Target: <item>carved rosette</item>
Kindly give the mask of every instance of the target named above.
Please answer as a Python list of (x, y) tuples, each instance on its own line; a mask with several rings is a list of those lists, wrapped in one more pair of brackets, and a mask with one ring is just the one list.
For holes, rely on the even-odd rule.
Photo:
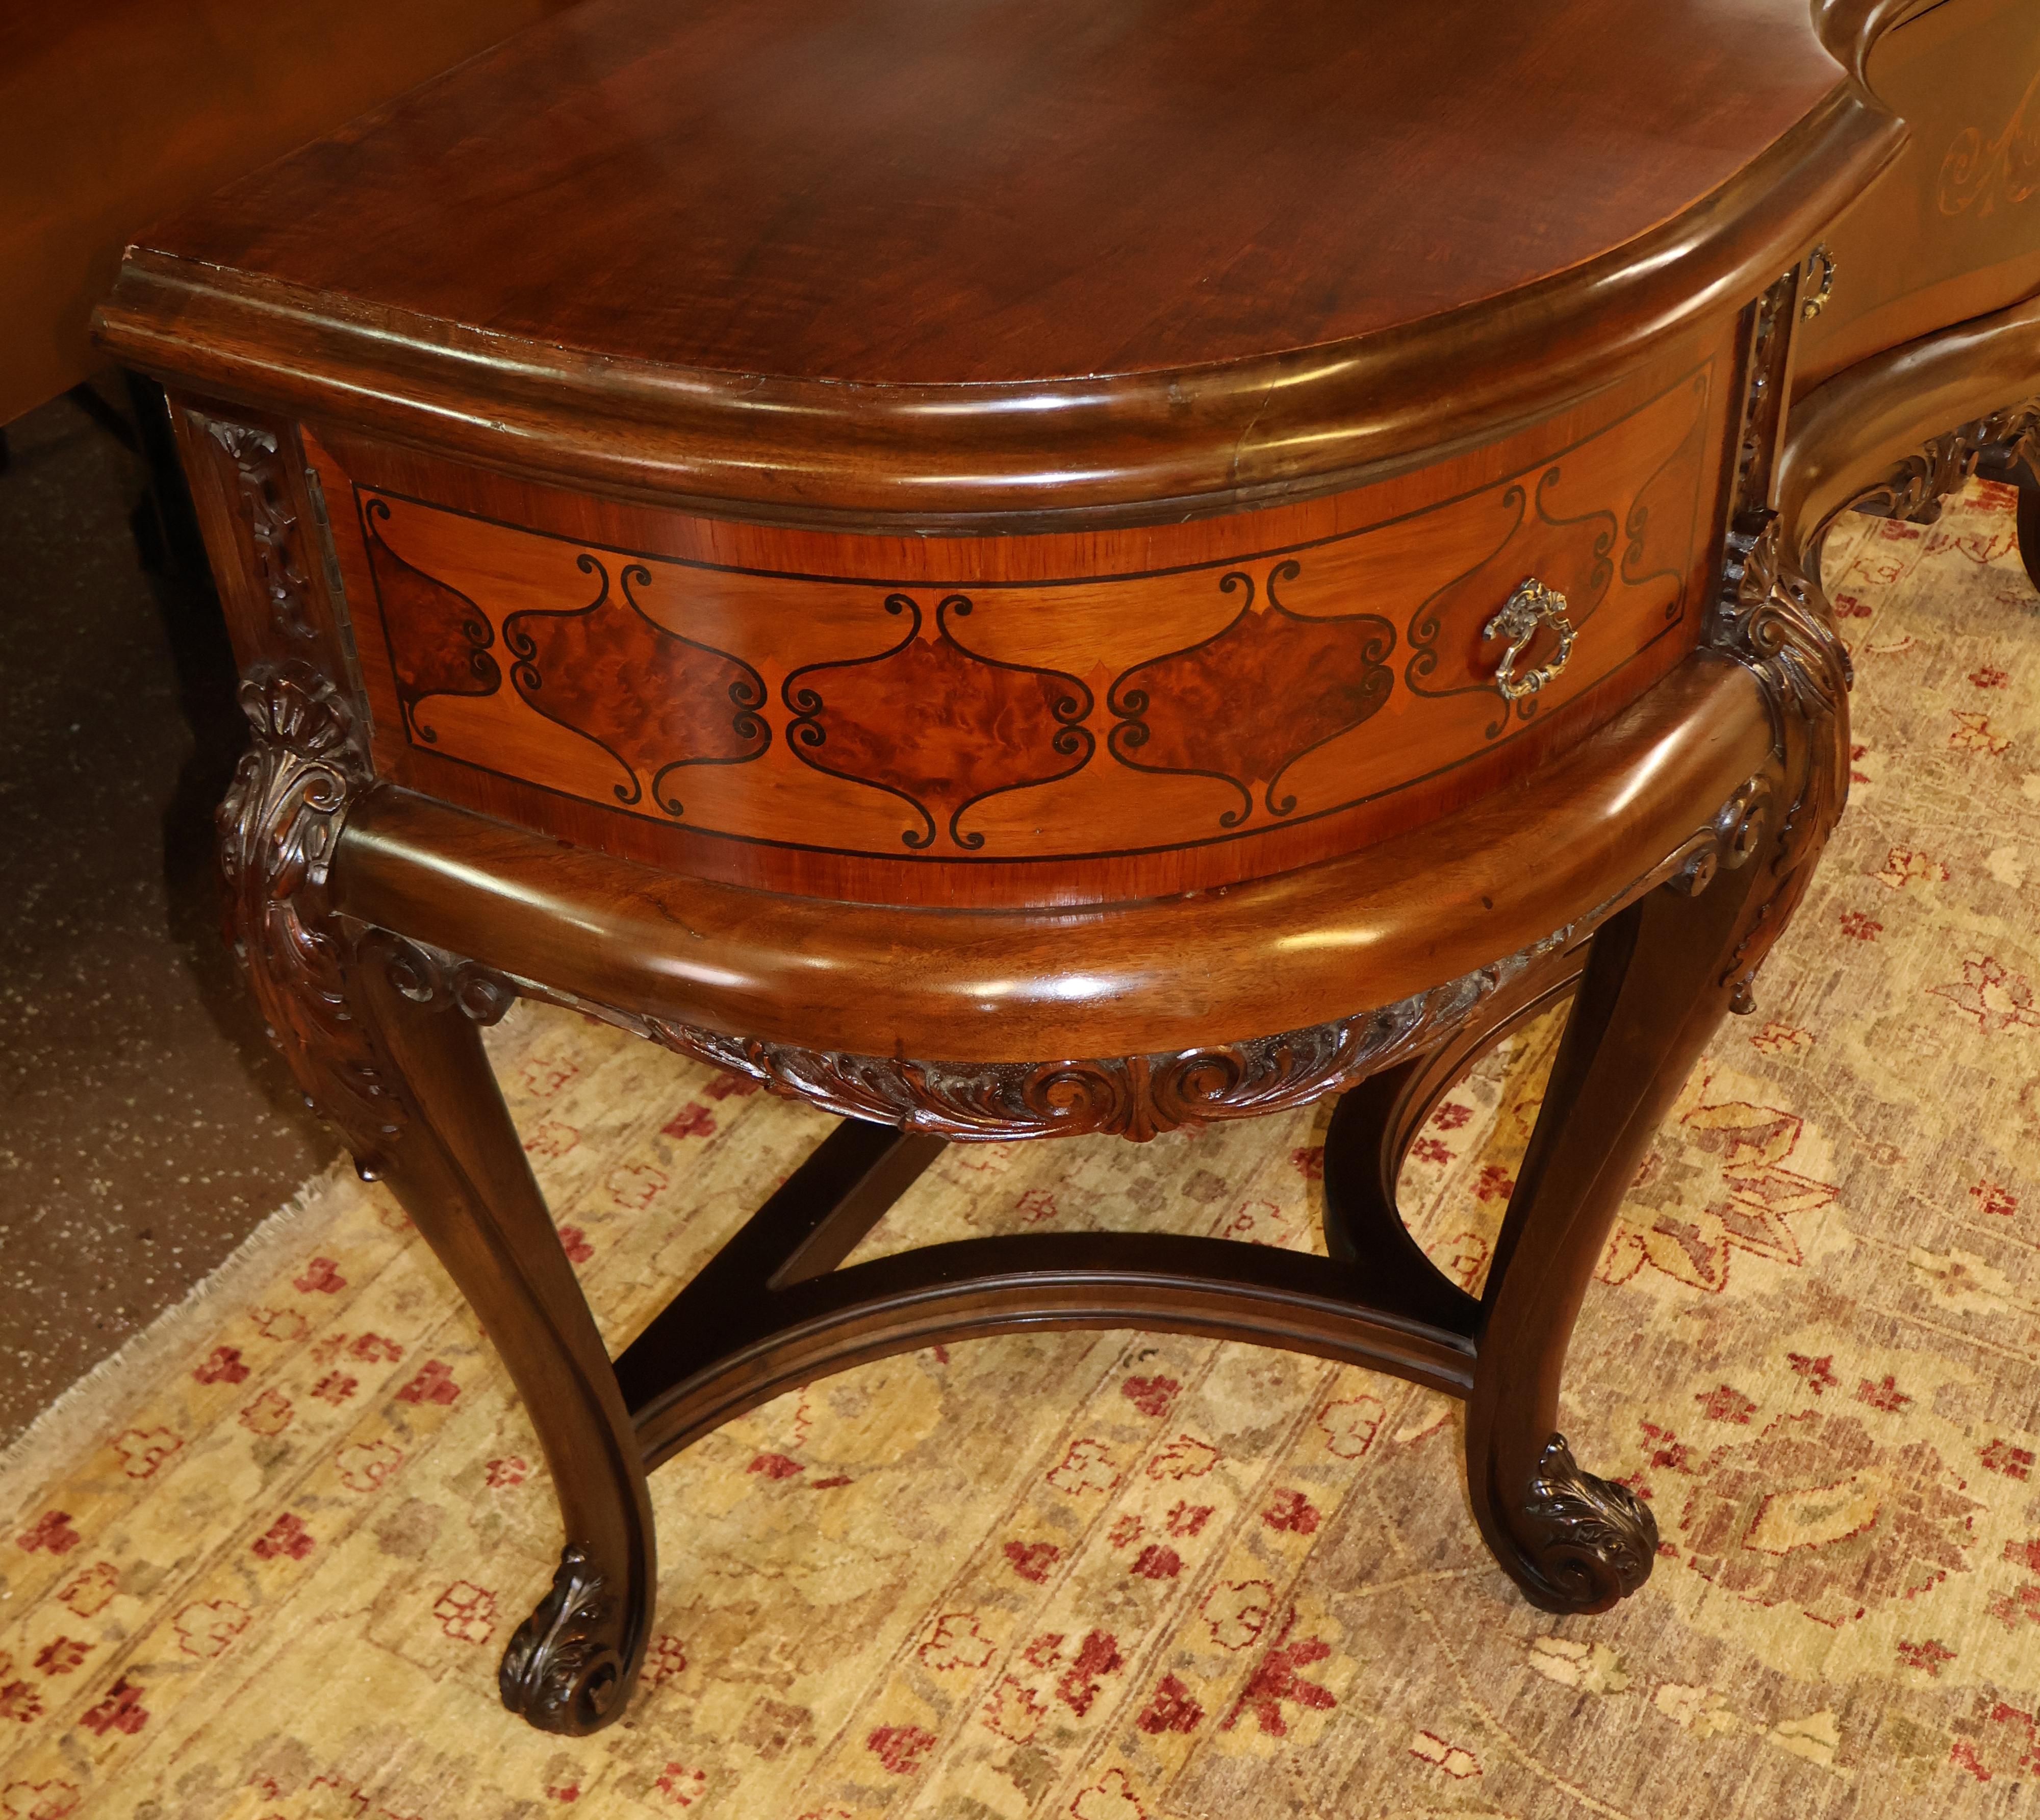
[(611, 1605), (603, 1578), (596, 1571), (588, 1548), (572, 1543), (565, 1548), (549, 1592), (511, 1639), (499, 1668), (499, 1690), (504, 1706), (540, 1730), (575, 1736), (598, 1728), (622, 1692), (622, 1658), (602, 1637)]
[(1022, 1063), (943, 1063), (812, 1050), (587, 1007), (685, 1056), (750, 1077), (782, 1096), (805, 1100), (838, 1114), (969, 1142), (1104, 1133), (1146, 1141), (1163, 1133), (1288, 1110), (1334, 1093), (1444, 1038), (1496, 991), (1571, 935), (1566, 929), (1513, 956), (1391, 1006), (1322, 1025), (1243, 1042), (1123, 1057)]
[(1578, 1468), (1563, 1436), (1555, 1434), (1545, 1445), (1528, 1488), (1521, 1516), (1532, 1540), (1523, 1563), (1534, 1577), (1536, 1596), (1549, 1609), (1578, 1612), (1604, 1611), (1639, 1588), (1649, 1577), (1658, 1545), (1658, 1525), (1646, 1506), (1627, 1487), (1601, 1479)]

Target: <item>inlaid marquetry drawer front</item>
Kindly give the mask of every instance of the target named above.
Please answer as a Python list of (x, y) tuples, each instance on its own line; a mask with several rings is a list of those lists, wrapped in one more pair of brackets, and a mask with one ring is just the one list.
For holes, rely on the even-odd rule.
[[(672, 552), (767, 543), (756, 529), (669, 539), (668, 550), (575, 537), (365, 478), (318, 447), (384, 772), (439, 795), (652, 856), (691, 853), (708, 870), (773, 883), (772, 854), (810, 855), (801, 878), (824, 889), (829, 859), (901, 866), (1082, 866), (1176, 850), (1194, 856), (1181, 882), (1221, 882), (1316, 856), (1310, 843), (1361, 837), (1508, 770), (1504, 756), (1585, 697), (1617, 706), (1693, 643), (1697, 579), (1707, 562), (1721, 440), (1720, 376), (1711, 365), (1689, 371), (1574, 442), (1517, 468), (1421, 504), (1422, 482), (1140, 536), (919, 539), (897, 573), (877, 572), (893, 540), (805, 533), (786, 566)], [(1570, 643), (1549, 623), (1520, 641), (1515, 676), (1564, 661), (1540, 690), (1508, 701), (1495, 680), (1510, 636), (1492, 623), (1519, 585), (1532, 579), (1563, 599)]]

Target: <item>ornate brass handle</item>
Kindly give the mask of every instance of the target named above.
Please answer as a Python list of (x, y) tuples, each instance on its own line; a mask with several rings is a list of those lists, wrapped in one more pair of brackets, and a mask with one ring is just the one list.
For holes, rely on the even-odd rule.
[[(1511, 703), (1535, 694), (1558, 677), (1568, 661), (1578, 634), (1566, 615), (1566, 597), (1532, 577), (1525, 580), (1481, 630), (1483, 642), (1502, 636), (1509, 641), (1498, 664), (1494, 681), (1502, 698)], [(1517, 677), (1514, 665), (1541, 627), (1547, 627), (1558, 637), (1558, 649), (1549, 661)]]
[(1833, 295), (1836, 274), (1836, 261), (1826, 243), (1817, 246), (1805, 261), (1803, 287), (1811, 287), (1817, 271), (1821, 280), (1818, 290), (1804, 296), (1801, 311), (1802, 320), (1813, 321), (1822, 313)]

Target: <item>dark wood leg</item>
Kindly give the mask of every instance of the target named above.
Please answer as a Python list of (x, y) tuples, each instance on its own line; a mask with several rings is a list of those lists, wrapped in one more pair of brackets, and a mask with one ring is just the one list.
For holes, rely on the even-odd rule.
[(614, 1719), (626, 1704), (645, 1646), (656, 1579), (653, 1531), (641, 1455), (611, 1363), (487, 1062), (477, 1025), (500, 1017), (512, 995), (497, 976), (326, 914), (325, 865), (341, 820), (368, 775), (344, 703), (331, 686), (299, 664), (251, 674), (242, 695), (255, 737), (221, 812), (222, 858), (230, 893), (233, 938), (272, 1033), (315, 1106), (339, 1126), (365, 1178), (386, 1180), (451, 1274), (505, 1362), (538, 1433), (560, 1503), (567, 1541), (551, 1590), (509, 1643), (498, 1679), (504, 1704), (540, 1730), (581, 1734)]
[(1325, 1147), (1323, 1228), (1329, 1255), (1342, 1262), (1379, 1264), (1382, 1259), (1421, 1260), (1427, 1271), (1434, 1268), (1407, 1230), (1398, 1204), (1397, 1184), (1406, 1155), (1433, 1109), (1479, 1057), (1519, 1027), (1547, 1011), (1572, 989), (1585, 961), (1584, 946), (1558, 954), (1497, 996), (1482, 1014), (1442, 1045), (1399, 1066), (1368, 1077), (1341, 1098), (1328, 1127)]
[(1654, 1521), (1632, 1492), (1580, 1471), (1556, 1428), (1561, 1371), (1574, 1319), (1624, 1192), (1694, 1062), (1730, 1005), (1742, 972), (1735, 961), (1765, 867), (1753, 865), (1720, 874), (1694, 897), (1679, 881), (1657, 889), (1596, 934), (1496, 1251), (1482, 1306), (1467, 1422), (1468, 1482), (1475, 1514), (1491, 1551), (1534, 1605), (1557, 1612), (1602, 1611), (1643, 1583), (1658, 1546)]
[(1987, 478), (2014, 485), (2017, 489), (2016, 530), (2020, 556), (2035, 590), (2040, 590), (2040, 442), (2030, 434), (1985, 448), (1977, 463), (1977, 471)]
[(2016, 466), (2012, 478), (2019, 490), (2016, 527), (2021, 558), (2035, 590), (2040, 590), (2040, 476), (2023, 462)]
[(462, 1292), (505, 1362), (538, 1433), (561, 1508), (567, 1542), (551, 1590), (510, 1641), (498, 1675), (503, 1703), (539, 1729), (577, 1734), (594, 1730), (622, 1710), (647, 1643), (656, 1575), (654, 1532), (641, 1457), (614, 1370), (482, 1049), (479, 1033), (447, 969), (406, 942), (374, 931), (357, 946), (355, 1014), (368, 1022), (415, 1116), (409, 1129), (361, 1167), (386, 1179)]

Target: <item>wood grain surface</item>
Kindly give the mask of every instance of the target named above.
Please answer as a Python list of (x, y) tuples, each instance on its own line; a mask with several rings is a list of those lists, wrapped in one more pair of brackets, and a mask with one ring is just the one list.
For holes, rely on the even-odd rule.
[(1540, 942), (1578, 917), (1612, 904), (1708, 821), (1766, 759), (1772, 724), (1756, 681), (1741, 664), (1702, 651), (1597, 733), (1532, 778), (1363, 852), (1227, 890), (1082, 908), (947, 910), (820, 902), (678, 877), (486, 819), (385, 785), (370, 791), (351, 815), (333, 868), (337, 908), (599, 1003), (823, 1049), (969, 1060), (1125, 1054), (1261, 1036), (1399, 999)]
[(113, 280), (124, 247), (163, 213), (181, 208), (569, 3), (569, 0), (356, 0), (343, 7), (315, 0), (73, 0), (64, 6), (20, 5), (0, 9), (0, 317), (9, 326), (0, 353), (0, 425), (86, 378), (105, 360), (90, 342), (91, 311)]
[(2009, 306), (2040, 289), (2040, 10), (2027, 0), (1951, 0), (1908, 21), (1880, 40), (1867, 68), (1874, 92), (1908, 124), (1905, 149), (1823, 237), (1836, 261), (1836, 287), (1827, 307), (1804, 328), (1798, 364), (1798, 386), (1808, 390), (1845, 367), (1935, 329)]
[(1824, 100), (1840, 80), (1802, 0), (1566, 0), (1502, 10), (1479, 0), (1114, 0), (1074, 10), (1056, 0), (748, 0), (674, 9), (666, 0), (594, 0), (158, 227), (154, 249), (500, 333), (676, 367), (885, 384), (1004, 383), (1173, 368), (1350, 339), (1534, 283), (1641, 234), (1717, 188)]

